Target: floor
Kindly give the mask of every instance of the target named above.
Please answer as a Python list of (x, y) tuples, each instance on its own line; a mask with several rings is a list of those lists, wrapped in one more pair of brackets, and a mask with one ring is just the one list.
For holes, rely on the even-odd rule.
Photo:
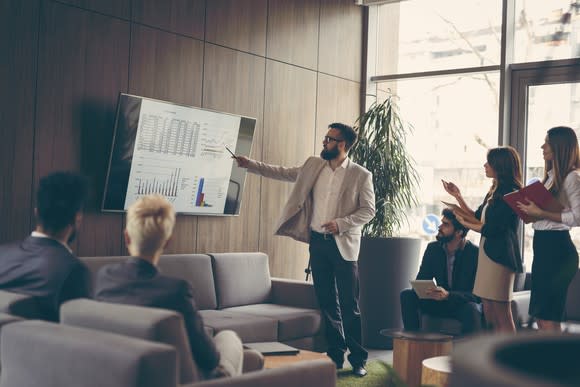
[[(380, 360), (392, 366), (393, 360), (393, 352), (392, 350), (370, 349), (366, 348), (369, 354), (368, 360)], [(350, 365), (346, 356), (345, 357), (345, 367), (351, 366)]]
[(368, 350), (369, 354), (369, 360), (377, 360), (375, 359), (381, 360), (388, 364), (392, 365), (393, 361), (393, 351), (391, 350), (384, 350), (370, 349)]

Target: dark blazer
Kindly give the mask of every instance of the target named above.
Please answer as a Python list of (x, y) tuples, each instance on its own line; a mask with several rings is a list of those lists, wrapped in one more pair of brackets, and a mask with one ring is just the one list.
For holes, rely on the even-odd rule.
[(209, 372), (215, 369), (218, 365), (220, 357), (212, 338), (208, 336), (203, 327), (203, 321), (197, 309), (193, 299), (191, 285), (185, 280), (161, 275), (153, 264), (143, 259), (132, 257), (122, 263), (107, 265), (100, 269), (97, 274), (95, 286), (95, 299), (107, 302), (162, 308), (172, 310), (182, 314), (189, 339), (192, 355), (198, 367), (205, 372)]
[[(496, 199), (491, 200), (486, 211), (485, 222), (482, 228), (481, 233), (486, 239), (482, 247), (489, 258), (498, 263), (517, 273), (523, 272), (523, 265), (517, 233), (518, 227), (520, 222), (518, 217), (503, 199), (503, 196), (518, 189), (516, 186), (499, 186), (496, 191)], [(483, 208), (489, 197), (489, 193), (475, 213), (476, 218), (481, 220)]]
[(480, 299), (472, 293), (477, 269), (478, 253), (478, 247), (467, 240), (463, 248), (456, 251), (452, 275), (452, 286), (450, 289), (447, 271), (447, 256), (443, 245), (439, 241), (435, 241), (428, 244), (423, 257), (416, 279), (421, 280), (427, 280), (435, 278), (438, 285), (446, 289), (449, 293), (449, 302), (480, 302)]
[(40, 309), (44, 318), (51, 321), (58, 321), (60, 304), (71, 299), (90, 297), (91, 289), (90, 273), (86, 266), (65, 247), (55, 239), (29, 236), (21, 242), (0, 246), (0, 289), (12, 292), (34, 296), (37, 300)]

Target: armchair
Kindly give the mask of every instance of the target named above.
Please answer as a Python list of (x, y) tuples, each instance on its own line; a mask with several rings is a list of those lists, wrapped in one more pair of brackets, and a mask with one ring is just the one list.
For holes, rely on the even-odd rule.
[(0, 348), (2, 359), (2, 376), (0, 380), (0, 387), (72, 387), (76, 386), (91, 387), (171, 387), (177, 385), (177, 354), (174, 348), (167, 345), (145, 341), (125, 336), (73, 327), (37, 320), (29, 320), (9, 324), (3, 327)]
[[(176, 348), (178, 355), (176, 362), (178, 377), (176, 381), (183, 383), (183, 378), (189, 374), (193, 380), (193, 374), (183, 367), (195, 367), (188, 344), (174, 343), (179, 340), (185, 340), (185, 330), (180, 316), (171, 311), (159, 309), (117, 304), (111, 304), (90, 300), (81, 299), (69, 301), (61, 306), (61, 324), (74, 325), (95, 329), (100, 331), (105, 330), (128, 336), (138, 337), (170, 344), (172, 348)], [(336, 382), (336, 370), (333, 363), (325, 360), (306, 362), (280, 369), (262, 370), (263, 358), (257, 351), (245, 350), (244, 355), (244, 372), (241, 376), (203, 381), (197, 381), (186, 386), (195, 387), (260, 387), (272, 386), (289, 387), (293, 386), (310, 387), (334, 387)], [(60, 387), (86, 386), (82, 382), (59, 384)], [(172, 387), (176, 384), (167, 383), (163, 387)], [(15, 385), (13, 387), (29, 387)], [(54, 352), (60, 351), (55, 348)]]

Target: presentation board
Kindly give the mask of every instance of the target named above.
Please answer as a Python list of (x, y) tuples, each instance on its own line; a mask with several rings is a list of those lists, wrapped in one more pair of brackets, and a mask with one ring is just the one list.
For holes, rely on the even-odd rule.
[(102, 211), (125, 211), (138, 197), (149, 194), (161, 194), (172, 202), (177, 213), (200, 215), (235, 215), (239, 212), (246, 174), (246, 170), (239, 167), (226, 148), (237, 154), (249, 156), (251, 149), (256, 119), (121, 93), (119, 97), (110, 159), (102, 206)]

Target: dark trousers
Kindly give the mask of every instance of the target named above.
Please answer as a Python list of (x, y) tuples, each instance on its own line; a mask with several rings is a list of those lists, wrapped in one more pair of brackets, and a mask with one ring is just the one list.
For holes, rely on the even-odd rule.
[(364, 365), (368, 357), (368, 352), (361, 346), (361, 320), (359, 306), (359, 289), (358, 266), (357, 262), (347, 261), (343, 259), (332, 236), (327, 236), (312, 232), (309, 249), (311, 266), (315, 290), (324, 321), (329, 356), (340, 368), (344, 360), (344, 354), (348, 348), (350, 352), (348, 359), (353, 366)]
[(437, 317), (450, 318), (460, 321), (462, 325), (462, 334), (468, 334), (481, 330), (482, 326), (482, 309), (481, 304), (473, 302), (450, 302), (445, 300), (439, 301), (419, 298), (413, 289), (405, 289), (400, 294), (401, 308), (404, 330), (416, 331), (420, 329), (420, 314), (423, 313)]

